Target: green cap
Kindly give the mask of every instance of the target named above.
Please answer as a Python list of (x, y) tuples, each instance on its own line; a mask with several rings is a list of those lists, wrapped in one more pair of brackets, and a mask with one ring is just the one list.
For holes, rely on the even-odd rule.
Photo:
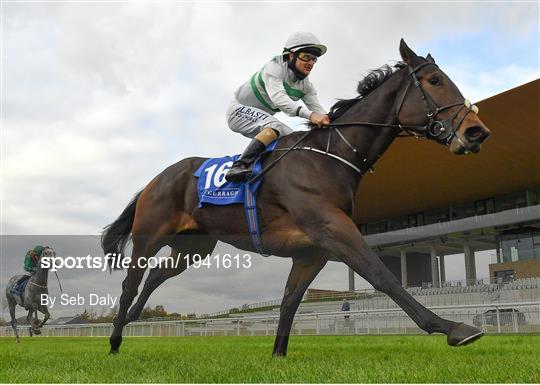
[(40, 246), (42, 245), (38, 245), (34, 247), (33, 250), (38, 256), (42, 256), (41, 255), (43, 252), (45, 248), (46, 247)]

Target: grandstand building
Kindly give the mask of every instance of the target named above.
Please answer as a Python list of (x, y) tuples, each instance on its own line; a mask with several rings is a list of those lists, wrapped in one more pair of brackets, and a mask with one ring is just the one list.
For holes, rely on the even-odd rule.
[[(496, 258), (489, 267), (491, 283), (540, 276), (540, 78), (477, 103), (480, 109), (479, 116), (493, 133), (478, 154), (467, 156), (454, 156), (446, 148), (427, 141), (412, 138), (398, 139), (378, 162), (376, 172), (366, 177), (359, 187), (355, 209), (355, 220), (368, 242), (405, 287), (445, 287), (445, 256), (464, 253), (465, 278), (468, 285), (476, 285), (475, 252), (486, 250), (496, 250)], [(354, 275), (349, 271), (349, 289), (354, 291)]]

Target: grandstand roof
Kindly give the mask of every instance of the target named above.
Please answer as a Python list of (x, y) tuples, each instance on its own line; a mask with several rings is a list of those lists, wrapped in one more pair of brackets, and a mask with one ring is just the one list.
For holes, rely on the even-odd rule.
[(376, 165), (376, 173), (367, 175), (362, 182), (357, 193), (357, 201), (355, 209), (355, 219), (357, 223), (368, 223), (390, 218), (409, 213), (426, 211), (434, 208), (472, 201), (539, 186), (540, 182), (540, 78), (525, 84), (476, 103), (480, 109), (479, 116), (492, 133), (478, 154), (466, 156), (458, 156), (451, 154), (447, 148), (423, 139), (405, 138), (396, 140)]

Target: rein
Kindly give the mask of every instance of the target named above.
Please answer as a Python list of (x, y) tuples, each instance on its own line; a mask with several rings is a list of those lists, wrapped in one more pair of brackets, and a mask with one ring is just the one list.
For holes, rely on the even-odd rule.
[(46, 285), (45, 286), (37, 284), (31, 281), (28, 283), (41, 288), (45, 288), (45, 289), (49, 287)]
[[(364, 171), (353, 163), (335, 154), (329, 152), (331, 134), (331, 130), (334, 129), (344, 143), (357, 155), (359, 151), (351, 144), (337, 127), (354, 126), (389, 127), (401, 130), (396, 137), (413, 137), (418, 138), (422, 136), (437, 141), (448, 146), (454, 137), (462, 142), (461, 138), (456, 134), (458, 129), (466, 117), (471, 111), (478, 114), (478, 107), (474, 105), (467, 99), (454, 103), (438, 106), (424, 90), (415, 73), (427, 65), (433, 65), (438, 68), (436, 63), (428, 60), (413, 68), (409, 65), (409, 76), (411, 76), (412, 83), (419, 91), (427, 111), (426, 116), (429, 120), (424, 126), (416, 125), (409, 125), (369, 122), (360, 121), (332, 123), (323, 126), (328, 128), (329, 134), (327, 147), (325, 151), (312, 147), (305, 146), (297, 147), (313, 130), (308, 131), (295, 143), (290, 148), (276, 149), (273, 151), (286, 151), (267, 166), (259, 173), (251, 177), (246, 183), (248, 185), (257, 181), (280, 161), (285, 156), (292, 150), (303, 150), (315, 152), (328, 156), (345, 164), (358, 173), (362, 175), (368, 170), (373, 173), (374, 169), (368, 162), (366, 157), (362, 161), (363, 164), (368, 166)], [(399, 113), (406, 99), (411, 83), (411, 81), (409, 81), (401, 97), (395, 113), (395, 121), (399, 121)], [(448, 118), (443, 121), (436, 120), (437, 115), (443, 111), (456, 106), (462, 106)], [(454, 121), (461, 112), (466, 107), (468, 111), (462, 116), (457, 125), (454, 125)], [(451, 126), (448, 131), (446, 125)], [(405, 135), (400, 133), (405, 131)]]
[(291, 148), (285, 149), (277, 149), (274, 151), (279, 150), (285, 150), (285, 153), (284, 153), (265, 167), (261, 172), (251, 177), (246, 183), (247, 185), (254, 183), (260, 179), (261, 179), (263, 175), (276, 165), (279, 161), (304, 140), (312, 131), (313, 130), (310, 130), (303, 134), (298, 141), (293, 144)]

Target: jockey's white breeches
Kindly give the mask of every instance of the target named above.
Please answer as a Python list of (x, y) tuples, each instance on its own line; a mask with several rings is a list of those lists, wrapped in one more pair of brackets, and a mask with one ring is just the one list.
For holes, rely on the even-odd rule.
[(240, 133), (245, 136), (251, 138), (255, 137), (264, 128), (269, 127), (279, 132), (281, 137), (294, 132), (291, 128), (283, 123), (267, 112), (258, 108), (244, 105), (235, 100), (230, 104), (226, 114), (228, 126), (232, 131)]

